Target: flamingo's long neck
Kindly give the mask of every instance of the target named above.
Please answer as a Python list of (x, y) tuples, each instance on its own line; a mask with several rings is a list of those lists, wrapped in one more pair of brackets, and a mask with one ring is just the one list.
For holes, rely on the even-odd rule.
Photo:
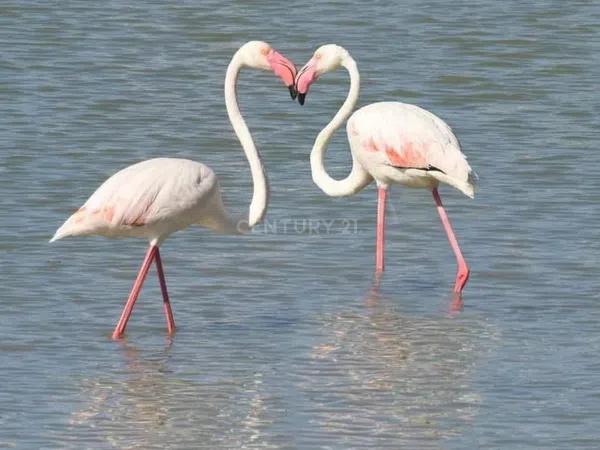
[(227, 69), (224, 88), (226, 109), (231, 123), (238, 138), (242, 146), (250, 167), (253, 184), (253, 194), (247, 219), (243, 219), (245, 223), (239, 223), (235, 225), (239, 232), (246, 225), (252, 227), (261, 221), (266, 213), (268, 203), (269, 191), (268, 183), (260, 155), (255, 145), (249, 130), (242, 116), (237, 103), (236, 86), (237, 78), (240, 71), (244, 64), (238, 51), (232, 59)]
[(371, 177), (360, 165), (353, 155), (353, 163), (351, 172), (347, 177), (341, 180), (335, 180), (328, 174), (324, 166), (324, 157), (329, 141), (335, 132), (346, 120), (351, 114), (358, 99), (360, 87), (360, 75), (355, 61), (348, 55), (342, 64), (348, 71), (350, 75), (350, 87), (348, 95), (344, 103), (330, 122), (318, 135), (313, 146), (310, 157), (311, 168), (313, 180), (328, 196), (344, 196), (351, 195), (361, 190), (372, 181)]

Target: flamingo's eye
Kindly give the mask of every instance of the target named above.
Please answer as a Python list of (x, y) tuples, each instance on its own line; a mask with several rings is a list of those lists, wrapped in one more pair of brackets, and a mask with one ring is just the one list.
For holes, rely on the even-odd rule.
[(321, 54), (315, 54), (314, 58), (318, 60), (319, 59), (321, 58)]
[(264, 47), (261, 49), (261, 53), (266, 56), (269, 53), (270, 49), (266, 47)]

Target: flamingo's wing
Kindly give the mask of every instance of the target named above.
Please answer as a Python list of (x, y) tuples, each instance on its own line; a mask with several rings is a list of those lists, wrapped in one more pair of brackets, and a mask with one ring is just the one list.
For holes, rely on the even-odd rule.
[(383, 102), (367, 106), (356, 112), (348, 132), (357, 134), (360, 138), (360, 144), (364, 150), (371, 153), (378, 163), (404, 169), (417, 169), (440, 172), (460, 182), (470, 182), (472, 171), (456, 137), (449, 126), (442, 120), (433, 114), (417, 106), (394, 102)]
[(128, 167), (120, 171), (111, 177), (87, 200), (82, 209), (88, 210), (90, 214), (101, 212), (110, 223), (114, 225), (140, 226), (162, 220), (185, 210), (198, 200), (198, 187), (202, 180), (202, 165), (193, 161), (181, 160), (173, 160), (160, 158), (142, 162)]
[(109, 234), (125, 227), (137, 227), (155, 224), (162, 221), (186, 220), (185, 215), (196, 208), (212, 189), (212, 182), (208, 184), (207, 179), (213, 179), (214, 175), (209, 168), (197, 162), (181, 159), (159, 158), (141, 162), (125, 168), (113, 175), (100, 186), (77, 212), (73, 214), (57, 232), (56, 238), (77, 234)]

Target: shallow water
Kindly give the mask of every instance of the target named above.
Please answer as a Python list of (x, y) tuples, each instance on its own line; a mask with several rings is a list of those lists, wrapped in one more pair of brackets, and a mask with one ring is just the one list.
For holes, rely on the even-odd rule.
[[(0, 287), (0, 448), (410, 448), (596, 448), (600, 433), (599, 297), (598, 158), (600, 100), (596, 88), (600, 65), (599, 6), (591, 2), (406, 2), (402, 7), (374, 1), (367, 9), (356, 1), (307, 6), (265, 2), (183, 2), (158, 4), (11, 2), (0, 5), (0, 175)], [(233, 238), (194, 228), (170, 237), (162, 252), (178, 329), (172, 340), (166, 336), (158, 283), (151, 272), (122, 343), (109, 338), (145, 250), (145, 242), (133, 240), (76, 239), (46, 244), (56, 228), (105, 178), (127, 164), (157, 156), (189, 157), (210, 165), (219, 175), (228, 204), (241, 212), (250, 200), (250, 173), (226, 117), (221, 88), (227, 62), (239, 44), (255, 38), (267, 40), (300, 66), (322, 42), (346, 45), (358, 62), (362, 77), (361, 105), (385, 99), (412, 102), (434, 111), (452, 125), (481, 181), (474, 201), (447, 187), (441, 193), (473, 272), (460, 309), (450, 294), (456, 266), (428, 192), (397, 188), (392, 190), (387, 237), (387, 270), (379, 286), (372, 281), (376, 191), (373, 185), (352, 198), (329, 199), (311, 182), (308, 157), (313, 138), (340, 105), (348, 87), (345, 73), (328, 74), (315, 85), (302, 109), (270, 74), (242, 73), (238, 90), (242, 107), (269, 171), (272, 193), (268, 221), (249, 236)], [(343, 130), (332, 141), (327, 165), (337, 177), (347, 172), (350, 158)]]

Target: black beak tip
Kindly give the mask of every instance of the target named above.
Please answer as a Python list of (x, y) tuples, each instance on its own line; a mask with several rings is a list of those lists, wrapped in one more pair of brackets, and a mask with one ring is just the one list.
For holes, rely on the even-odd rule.
[(298, 93), (298, 101), (300, 105), (304, 105), (306, 94), (307, 93)]
[(294, 85), (289, 85), (288, 87), (292, 100), (295, 100), (297, 95), (298, 94), (296, 89)]

